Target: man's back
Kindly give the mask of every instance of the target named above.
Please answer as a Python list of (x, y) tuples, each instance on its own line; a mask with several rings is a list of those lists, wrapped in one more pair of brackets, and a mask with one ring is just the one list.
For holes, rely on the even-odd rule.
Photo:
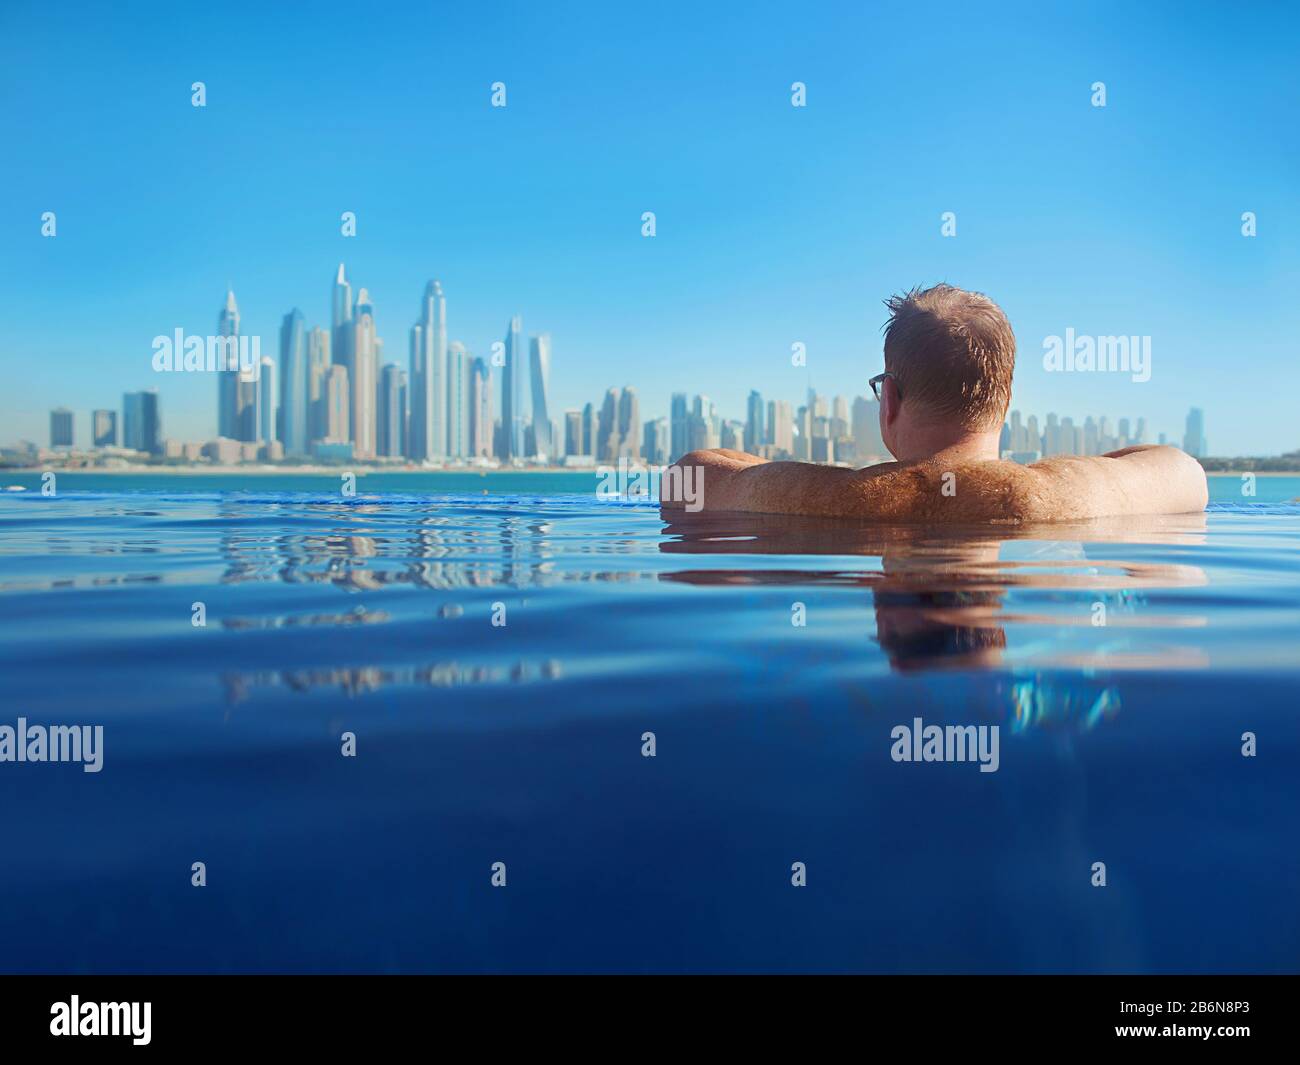
[[(1207, 500), (1206, 478), (1199, 462), (1170, 447), (1140, 446), (1096, 457), (1056, 457), (1026, 466), (1000, 460), (954, 461), (942, 454), (912, 463), (887, 463), (859, 470), (793, 462), (768, 462), (751, 455), (726, 450), (691, 452), (676, 465), (697, 467), (702, 509), (866, 518), (889, 522), (1002, 523), (1077, 520), (1114, 515), (1176, 513), (1203, 510)], [(672, 499), (674, 478), (665, 478), (665, 507), (680, 507), (682, 502)]]

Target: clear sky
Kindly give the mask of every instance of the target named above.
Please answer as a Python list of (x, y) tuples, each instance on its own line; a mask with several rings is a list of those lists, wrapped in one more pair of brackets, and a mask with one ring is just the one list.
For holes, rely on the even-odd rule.
[[(636, 385), (644, 418), (667, 413), (671, 391), (704, 392), (739, 420), (750, 388), (798, 403), (810, 384), (825, 394), (858, 394), (880, 366), (881, 299), (897, 289), (944, 280), (991, 294), (1010, 315), (1020, 347), (1014, 405), (1028, 414), (1139, 416), (1179, 440), (1188, 406), (1203, 406), (1212, 454), (1261, 454), (1300, 448), (1300, 121), (1300, 17), (1294, 4), (728, 4), (706, 3), (62, 4), (5, 2), (0, 13), (0, 282), (8, 309), (0, 322), (0, 441), (48, 439), (48, 409), (72, 406), (83, 444), (92, 407), (120, 407), (122, 391), (158, 386), (166, 436), (201, 440), (215, 435), (216, 383), (210, 375), (154, 375), (150, 340), (175, 329), (211, 334), (229, 282), (249, 332), (275, 355), (280, 317), (296, 305), (311, 324), (328, 324), (330, 283), (340, 261), (372, 297), (387, 359), (406, 365), (408, 336), (426, 280), (443, 280), (451, 336), (483, 356), (518, 312), (527, 332), (553, 334), (552, 402), (557, 411), (599, 399), (609, 385)], [(1151, 336), (1152, 378), (1043, 371), (1043, 339), (1065, 333)], [(357, 237), (340, 235), (341, 212), (357, 213)], [(507, 84), (507, 107), (490, 107), (492, 82)], [(792, 82), (807, 83), (807, 107), (791, 107)], [(641, 237), (641, 212), (656, 212), (657, 236)], [(789, 365), (793, 342), (807, 345), (807, 368)], [(1258, 236), (1241, 236), (1242, 212), (1256, 212)], [(40, 236), (44, 211), (57, 213), (57, 237)], [(192, 82), (206, 82), (207, 107), (191, 106)], [(957, 236), (941, 236), (941, 214), (955, 212)], [(1105, 82), (1107, 107), (1091, 106), (1093, 82)]]

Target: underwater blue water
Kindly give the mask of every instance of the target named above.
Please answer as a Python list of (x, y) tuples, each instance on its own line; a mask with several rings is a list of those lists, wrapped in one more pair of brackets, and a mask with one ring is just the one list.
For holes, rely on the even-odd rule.
[[(1267, 496), (1212, 504), (1207, 515), (1008, 530), (896, 527), (738, 515), (662, 518), (657, 506), (610, 501), (525, 473), (523, 487), (433, 495), (413, 480), (363, 481), (357, 498), (252, 478), (226, 493), (187, 477), (148, 486), (110, 476), (0, 497), (0, 723), (103, 724), (104, 768), (0, 762), (0, 801), (7, 815), (0, 871), (0, 970), (24, 972), (639, 971), (1098, 972), (1295, 971), (1300, 965), (1300, 717), (1300, 506)], [(1000, 726), (1000, 766), (892, 761), (891, 729), (914, 722)], [(191, 887), (193, 862), (206, 863), (207, 886)], [(792, 887), (792, 863), (805, 863), (807, 887)], [(356, 757), (341, 756), (342, 733), (356, 735)], [(1256, 735), (1257, 755), (1243, 758), (1243, 732)], [(495, 862), (506, 863), (506, 887), (490, 883)], [(1094, 862), (1105, 862), (1106, 887), (1092, 886)]]

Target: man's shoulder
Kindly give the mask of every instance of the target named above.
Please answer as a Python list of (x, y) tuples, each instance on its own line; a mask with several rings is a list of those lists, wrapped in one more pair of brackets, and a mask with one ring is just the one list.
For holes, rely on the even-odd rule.
[(1013, 462), (992, 459), (976, 461), (948, 462), (932, 458), (908, 463), (890, 463), (860, 471), (863, 490), (878, 495), (876, 505), (903, 520), (950, 522), (1018, 522), (1043, 519), (1051, 514), (1051, 481), (1040, 472)]

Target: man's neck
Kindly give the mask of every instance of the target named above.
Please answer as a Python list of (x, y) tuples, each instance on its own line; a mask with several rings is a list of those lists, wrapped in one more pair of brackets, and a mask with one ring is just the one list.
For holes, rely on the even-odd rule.
[(955, 438), (948, 434), (927, 439), (923, 436), (911, 442), (905, 454), (899, 456), (899, 461), (905, 463), (927, 462), (951, 465), (995, 460), (999, 458), (1000, 430), (980, 433), (967, 433)]

